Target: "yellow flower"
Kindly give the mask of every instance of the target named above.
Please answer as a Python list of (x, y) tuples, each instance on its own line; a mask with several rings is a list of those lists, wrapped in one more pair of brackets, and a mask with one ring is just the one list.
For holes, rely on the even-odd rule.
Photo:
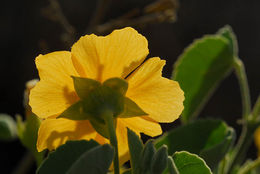
[(74, 88), (73, 80), (70, 76), (89, 78), (103, 82), (110, 78), (117, 77), (127, 80), (129, 87), (125, 96), (131, 99), (149, 115), (145, 116), (126, 118), (117, 118), (117, 125), (116, 130), (119, 149), (119, 156), (121, 164), (129, 159), (127, 140), (127, 127), (138, 134), (143, 133), (153, 137), (161, 134), (162, 130), (158, 122), (172, 122), (178, 118), (183, 109), (184, 94), (177, 82), (162, 77), (162, 69), (166, 62), (157, 57), (149, 59), (142, 64), (149, 52), (146, 38), (132, 28), (128, 27), (123, 29), (113, 31), (110, 35), (104, 37), (92, 34), (81, 37), (72, 47), (71, 52), (67, 51), (59, 51), (43, 55), (39, 55), (36, 59), (36, 65), (40, 76), (40, 80), (32, 90), (30, 96), (30, 105), (34, 114), (43, 119), (38, 133), (37, 150), (41, 151), (47, 148), (52, 150), (63, 144), (68, 140), (94, 139), (101, 144), (110, 143), (107, 139), (98, 134), (87, 120), (81, 121), (75, 121), (63, 118), (56, 119), (60, 114), (70, 106), (79, 100)]

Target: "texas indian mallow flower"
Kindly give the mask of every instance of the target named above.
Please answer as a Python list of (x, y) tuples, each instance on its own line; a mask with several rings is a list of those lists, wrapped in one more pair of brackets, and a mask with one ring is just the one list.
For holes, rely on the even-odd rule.
[(71, 52), (67, 51), (58, 51), (43, 55), (39, 55), (35, 61), (40, 76), (40, 80), (32, 90), (30, 94), (29, 103), (34, 113), (43, 120), (39, 129), (37, 145), (38, 152), (47, 149), (52, 150), (63, 144), (69, 140), (88, 140), (93, 139), (101, 144), (109, 143), (109, 140), (97, 133), (88, 120), (75, 121), (64, 118), (56, 118), (64, 111), (80, 99), (75, 91), (72, 76), (93, 79), (102, 83), (108, 79), (116, 77), (121, 78), (128, 82), (128, 88), (125, 95), (137, 104), (147, 115), (127, 118), (117, 118), (116, 134), (117, 134), (119, 153), (119, 159), (121, 164), (129, 159), (129, 155), (127, 141), (127, 126), (137, 134), (143, 133), (152, 137), (160, 135), (162, 132), (159, 122), (164, 123), (172, 122), (178, 118), (183, 109), (184, 94), (177, 82), (162, 77), (162, 69), (166, 62), (158, 57), (151, 58), (144, 61), (149, 52), (147, 39), (132, 28), (128, 27), (127, 28), (116, 30), (107, 36), (97, 36), (93, 34), (81, 37), (72, 47)]

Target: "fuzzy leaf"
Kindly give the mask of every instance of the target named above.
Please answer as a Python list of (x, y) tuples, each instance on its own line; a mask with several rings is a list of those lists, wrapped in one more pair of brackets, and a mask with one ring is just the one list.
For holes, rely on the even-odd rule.
[(183, 152), (178, 152), (174, 153), (173, 158), (174, 163), (179, 174), (194, 174), (212, 174), (211, 170), (210, 169), (204, 161), (203, 159), (196, 155), (188, 152), (182, 151)]
[(182, 121), (186, 123), (195, 118), (199, 113), (201, 109), (207, 101), (209, 97), (213, 92), (220, 82), (231, 70), (233, 66), (234, 59), (233, 52), (231, 48), (229, 40), (225, 37), (221, 35), (209, 35), (194, 41), (183, 53), (178, 59), (174, 66), (173, 76), (172, 79), (178, 81), (181, 87), (185, 94), (184, 109), (182, 113)]
[(235, 134), (234, 130), (226, 125), (227, 124), (220, 120), (213, 120), (207, 119), (209, 120), (200, 120), (177, 128), (167, 133), (156, 141), (155, 145), (157, 149), (163, 145), (168, 145), (168, 153), (171, 154), (175, 153), (177, 151), (188, 151), (200, 155), (207, 163), (213, 170), (217, 165), (223, 158), (229, 150), (233, 144), (235, 138)]
[(108, 171), (113, 159), (114, 154), (114, 150), (110, 145), (106, 144), (102, 146), (93, 147), (95, 148), (91, 149), (80, 156), (80, 158), (74, 162), (74, 163), (71, 167), (67, 172), (67, 174), (86, 174), (84, 173), (93, 174), (106, 174)]
[(143, 148), (143, 144), (138, 136), (132, 131), (128, 128), (127, 131), (128, 139), (128, 143), (130, 154), (130, 159), (132, 171), (133, 174), (137, 174), (139, 169), (141, 159)]
[(95, 147), (98, 147), (99, 145), (98, 143), (92, 140), (88, 141), (83, 140), (81, 141), (69, 141), (65, 144), (61, 146), (55, 151), (50, 153), (49, 155), (44, 161), (38, 169), (36, 174), (62, 174), (66, 173), (77, 160), (86, 152)]
[(160, 174), (165, 170), (167, 166), (168, 156), (168, 151), (167, 146), (163, 145), (164, 146), (161, 146), (155, 154), (152, 159), (151, 168), (151, 172), (154, 174)]

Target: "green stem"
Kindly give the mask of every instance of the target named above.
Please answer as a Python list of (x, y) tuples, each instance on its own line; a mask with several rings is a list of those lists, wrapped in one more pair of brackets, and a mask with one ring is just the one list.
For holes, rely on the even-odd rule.
[(114, 166), (114, 174), (119, 174), (119, 166), (118, 149), (118, 145), (117, 141), (116, 132), (114, 124), (114, 118), (112, 113), (110, 112), (106, 112), (105, 117), (104, 116), (107, 126), (108, 126), (109, 136), (110, 142), (113, 147), (114, 147), (115, 151), (114, 162), (113, 160)]
[(253, 134), (256, 128), (255, 123), (250, 120), (251, 104), (250, 94), (245, 70), (243, 63), (239, 58), (235, 58), (234, 65), (235, 70), (236, 74), (240, 87), (242, 103), (243, 112), (242, 115), (243, 120), (242, 123), (243, 123), (242, 132), (239, 138), (238, 142), (233, 151), (231, 157), (229, 164), (227, 167), (226, 173), (230, 173), (235, 166), (236, 165), (240, 163), (241, 163), (244, 158), (248, 148), (252, 142)]
[(251, 163), (247, 165), (241, 169), (240, 170), (238, 173), (239, 174), (246, 174), (250, 172), (252, 170), (259, 166), (260, 166), (260, 158), (257, 159)]
[(235, 58), (234, 64), (236, 75), (237, 76), (240, 87), (242, 103), (243, 111), (243, 116), (244, 122), (246, 119), (247, 121), (251, 111), (251, 102), (249, 90), (246, 74), (243, 62), (238, 58)]

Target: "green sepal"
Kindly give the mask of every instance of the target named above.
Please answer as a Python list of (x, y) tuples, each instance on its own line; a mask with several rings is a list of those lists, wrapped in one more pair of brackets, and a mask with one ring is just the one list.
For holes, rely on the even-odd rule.
[(131, 130), (128, 127), (127, 129), (128, 143), (130, 154), (130, 160), (132, 169), (132, 173), (134, 174), (138, 174), (139, 172), (140, 163), (142, 155), (143, 147), (144, 149), (143, 144), (139, 137)]
[(138, 116), (142, 116), (149, 115), (143, 111), (136, 103), (129, 98), (128, 97), (124, 97), (124, 109), (123, 113), (122, 113), (117, 117), (126, 118)]
[(0, 114), (0, 140), (9, 141), (13, 140), (17, 138), (17, 130), (16, 123), (12, 117), (6, 114)]
[(153, 157), (152, 159), (151, 166), (151, 172), (154, 174), (159, 174), (163, 173), (163, 172), (166, 168), (167, 167), (168, 155), (168, 149), (166, 145), (162, 145), (164, 146), (160, 147)]
[(91, 91), (92, 91), (98, 87), (101, 86), (101, 83), (95, 80), (87, 78), (84, 78), (72, 76), (74, 84), (74, 87), (77, 94), (81, 99), (86, 99)]
[(104, 122), (104, 118), (102, 118), (105, 112), (109, 111), (113, 113), (114, 116), (116, 116), (123, 112), (124, 108), (124, 96), (120, 93), (114, 90), (109, 87), (103, 85), (98, 87), (90, 92), (87, 97), (83, 100), (81, 100), (70, 107), (61, 114), (58, 118), (67, 118), (73, 120), (94, 120), (100, 122)]
[[(106, 122), (103, 123), (99, 121), (95, 120), (91, 119), (93, 120), (90, 120), (90, 122), (93, 127), (99, 134), (108, 139), (109, 139), (110, 134), (109, 136), (108, 126), (104, 123)], [(116, 128), (117, 123), (117, 119), (114, 119), (114, 127)]]
[[(93, 119), (91, 115), (84, 111), (84, 102), (80, 100), (80, 101), (77, 102), (72, 105), (56, 118), (65, 118), (72, 119), (73, 117), (73, 120), (86, 120), (86, 119), (88, 120)], [(96, 117), (95, 120), (99, 122), (104, 123), (104, 121), (98, 117)]]
[(127, 91), (128, 87), (128, 85), (127, 81), (124, 80), (120, 78), (111, 78), (109, 79), (104, 82), (103, 81), (103, 85), (104, 85), (111, 88), (112, 89), (122, 94), (123, 95), (125, 95)]

